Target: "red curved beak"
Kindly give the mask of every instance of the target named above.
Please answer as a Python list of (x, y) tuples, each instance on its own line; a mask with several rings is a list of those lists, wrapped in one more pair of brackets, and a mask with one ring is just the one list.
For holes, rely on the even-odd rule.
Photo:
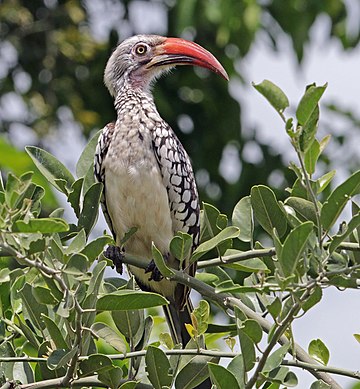
[(164, 66), (168, 65), (172, 66), (179, 65), (192, 65), (206, 68), (222, 76), (225, 80), (230, 80), (225, 70), (217, 59), (208, 51), (201, 46), (193, 42), (178, 38), (165, 38), (164, 42), (157, 46), (155, 49), (156, 54), (152, 60), (148, 64), (149, 67), (156, 66)]

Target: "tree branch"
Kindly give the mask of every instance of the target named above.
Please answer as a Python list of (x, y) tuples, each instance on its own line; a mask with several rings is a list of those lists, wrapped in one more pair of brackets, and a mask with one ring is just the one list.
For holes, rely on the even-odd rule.
[[(216, 293), (214, 288), (202, 282), (182, 271), (172, 269), (175, 275), (170, 279), (172, 280), (191, 287), (202, 295), (217, 303), (226, 310), (230, 308), (232, 311), (236, 305), (247, 317), (248, 317), (257, 321), (265, 332), (269, 334), (272, 324), (257, 313), (248, 307), (238, 299), (227, 293)], [(309, 356), (304, 349), (295, 343), (294, 347), (294, 351), (296, 358), (303, 362), (316, 365), (316, 361)], [(319, 378), (331, 386), (332, 389), (342, 389), (341, 387), (332, 377), (325, 373), (320, 371), (310, 371), (318, 380)], [(147, 261), (142, 258), (126, 255), (123, 262), (144, 269), (147, 267)], [(289, 342), (289, 339), (283, 335), (279, 338), (278, 342), (283, 345)]]

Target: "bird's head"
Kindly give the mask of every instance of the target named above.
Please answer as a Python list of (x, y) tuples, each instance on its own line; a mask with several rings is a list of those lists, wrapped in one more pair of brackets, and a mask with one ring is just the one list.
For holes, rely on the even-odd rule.
[(228, 75), (220, 63), (213, 55), (198, 44), (179, 38), (170, 38), (154, 35), (137, 35), (123, 41), (115, 50), (108, 61), (105, 70), (104, 81), (112, 96), (116, 96), (124, 85), (127, 84), (132, 87), (147, 90), (153, 80), (164, 72), (177, 65), (191, 65), (203, 67), (221, 75), (224, 79), (228, 80)]

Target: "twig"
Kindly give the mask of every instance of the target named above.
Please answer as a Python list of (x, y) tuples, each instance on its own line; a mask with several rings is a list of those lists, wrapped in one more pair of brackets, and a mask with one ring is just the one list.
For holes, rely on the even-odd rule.
[(225, 256), (220, 257), (222, 258), (216, 258), (208, 260), (200, 261), (197, 262), (197, 268), (200, 269), (213, 266), (222, 265), (229, 263), (233, 263), (252, 258), (257, 258), (275, 255), (275, 247), (270, 247), (272, 248), (250, 250), (231, 255)]
[(291, 360), (283, 360), (282, 365), (284, 366), (288, 366), (300, 368), (309, 371), (320, 371), (339, 375), (344, 376), (355, 379), (360, 380), (360, 372), (358, 371), (352, 371), (345, 369), (335, 367), (327, 366), (316, 364), (307, 363), (299, 361)]
[(312, 288), (316, 286), (316, 282), (314, 282), (313, 286), (305, 290), (303, 294), (300, 298), (292, 307), (285, 318), (282, 322), (276, 329), (256, 366), (255, 370), (252, 376), (249, 380), (244, 389), (249, 389), (253, 388), (257, 381), (260, 375), (271, 352), (290, 324), (301, 308), (301, 303), (307, 299), (311, 293)]

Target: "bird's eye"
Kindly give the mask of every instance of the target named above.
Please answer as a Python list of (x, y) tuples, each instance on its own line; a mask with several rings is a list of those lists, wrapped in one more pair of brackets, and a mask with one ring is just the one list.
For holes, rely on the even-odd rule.
[(147, 46), (143, 44), (140, 44), (136, 46), (135, 51), (136, 54), (141, 56), (145, 54), (146, 54), (147, 50)]

